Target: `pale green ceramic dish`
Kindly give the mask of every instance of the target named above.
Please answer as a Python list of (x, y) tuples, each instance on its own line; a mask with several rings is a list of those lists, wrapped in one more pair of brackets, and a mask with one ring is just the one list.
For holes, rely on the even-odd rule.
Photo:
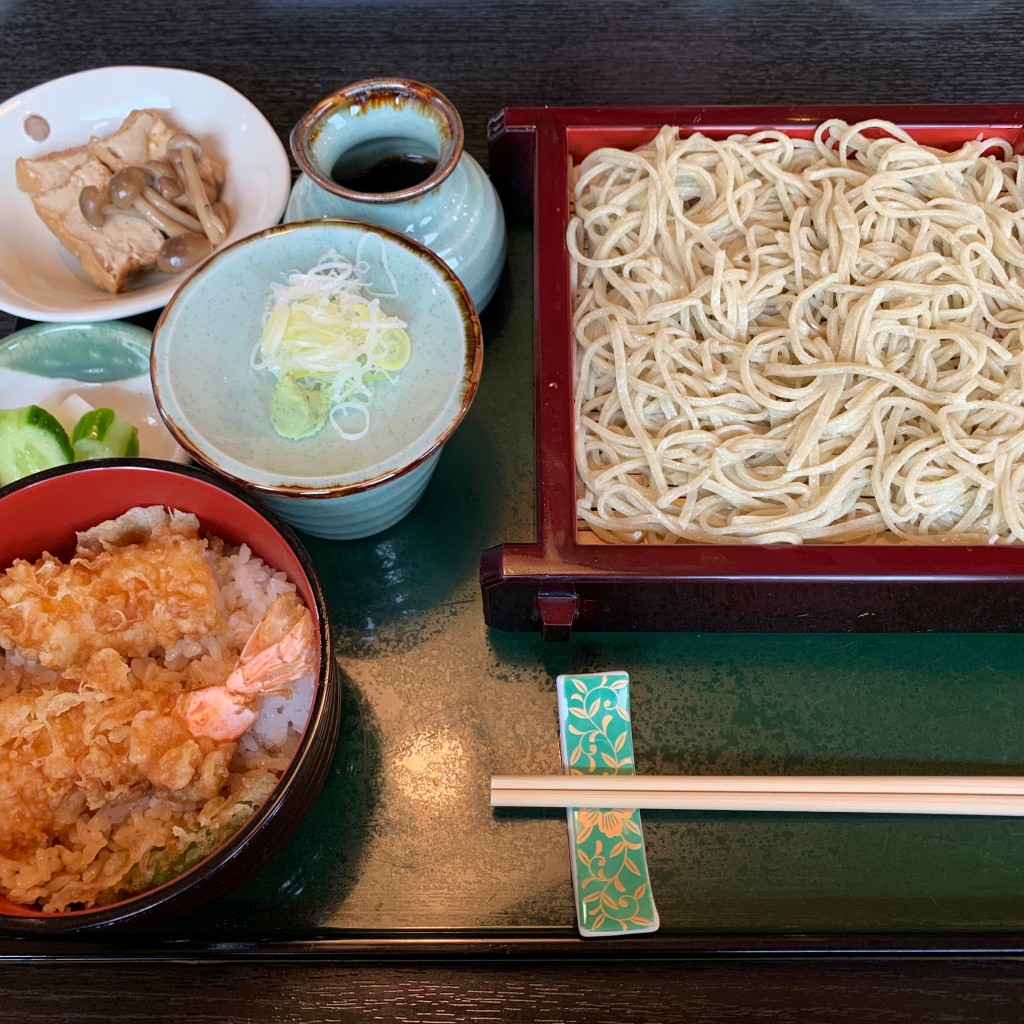
[(35, 403), (53, 411), (70, 395), (76, 394), (94, 408), (108, 406), (139, 429), (140, 456), (184, 463), (189, 459), (164, 426), (153, 397), (149, 376), (151, 331), (120, 320), (89, 323), (40, 323), (16, 332), (0, 342), (0, 408), (16, 408)]
[[(660, 925), (647, 865), (640, 813), (634, 809), (568, 809), (569, 849), (579, 931), (585, 937), (613, 936), (656, 931)], [(557, 687), (563, 769), (570, 775), (635, 774), (629, 702), (629, 674), (618, 671), (614, 672), (558, 676)]]
[[(246, 238), (220, 251), (182, 285), (163, 313), (154, 332), (152, 375), (157, 403), (173, 434), (194, 459), (207, 468), (251, 488), (292, 525), (322, 538), (349, 539), (380, 532), (405, 516), (421, 497), (445, 443), (464, 417), (474, 397), (483, 363), (479, 318), (462, 284), (446, 264), (423, 246), (385, 228), (334, 219), (283, 225)], [(328, 425), (315, 436), (298, 441), (283, 439), (272, 427), (269, 410), (275, 379), (269, 371), (253, 371), (249, 360), (259, 340), (271, 282), (283, 283), (289, 270), (308, 271), (331, 249), (348, 261), (366, 264), (366, 278), (380, 294), (382, 308), (406, 321), (413, 350), (394, 383), (378, 382), (369, 412), (369, 432), (358, 441), (345, 440)]]

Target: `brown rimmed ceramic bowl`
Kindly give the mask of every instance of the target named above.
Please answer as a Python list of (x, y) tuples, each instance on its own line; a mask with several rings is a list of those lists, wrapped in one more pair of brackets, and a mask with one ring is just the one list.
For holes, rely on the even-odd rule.
[(323, 783), (335, 749), (339, 725), (340, 695), (327, 608), (316, 570), (293, 532), (271, 511), (241, 489), (202, 470), (156, 461), (102, 460), (50, 470), (0, 490), (0, 571), (7, 569), (16, 558), (36, 559), (44, 550), (65, 559), (75, 550), (75, 532), (117, 516), (135, 506), (161, 505), (195, 513), (203, 531), (235, 545), (245, 543), (271, 567), (286, 573), (313, 614), (317, 649), (315, 689), (309, 718), (293, 757), (273, 792), (234, 835), (193, 867), (165, 883), (113, 904), (74, 912), (46, 913), (17, 904), (0, 895), (0, 932), (41, 936), (138, 923), (181, 913), (228, 892), (253, 875), (280, 850), (308, 812)]
[[(402, 234), (379, 226), (330, 219), (294, 223), (266, 230), (220, 250), (183, 284), (163, 313), (154, 332), (150, 369), (158, 408), (177, 442), (202, 466), (254, 490), (288, 522), (311, 534), (332, 539), (358, 538), (384, 530), (404, 517), (420, 499), (447, 441), (466, 414), (474, 398), (482, 367), (482, 340), (479, 317), (462, 283), (439, 257)], [(393, 381), (377, 381), (369, 411), (369, 431), (358, 440), (345, 439), (328, 423), (317, 435), (296, 441), (281, 437), (271, 425), (270, 402), (276, 379), (269, 370), (254, 370), (249, 362), (260, 339), (271, 283), (283, 284), (289, 271), (308, 272), (330, 251), (365, 269), (361, 275), (385, 312), (406, 321), (412, 355)]]

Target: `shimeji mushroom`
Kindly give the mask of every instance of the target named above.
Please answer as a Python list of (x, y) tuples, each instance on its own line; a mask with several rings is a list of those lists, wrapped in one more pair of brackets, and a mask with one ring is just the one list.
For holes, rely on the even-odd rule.
[(223, 220), (214, 211), (204, 184), (199, 174), (196, 161), (202, 157), (202, 149), (197, 139), (185, 133), (178, 133), (170, 138), (167, 143), (167, 153), (180, 163), (182, 177), (188, 194), (205, 234), (213, 246), (221, 244), (227, 236), (227, 227)]
[(79, 208), (85, 220), (94, 228), (103, 228), (107, 214), (116, 209), (109, 201), (106, 195), (96, 185), (88, 185), (83, 188), (79, 196)]
[[(116, 211), (132, 214), (136, 212), (134, 206), (120, 207), (110, 201), (108, 184), (108, 191), (104, 192), (96, 186), (85, 186), (79, 196), (79, 206), (86, 221), (93, 227), (102, 228), (109, 213)], [(146, 185), (141, 191), (141, 197), (170, 220), (175, 222), (187, 231), (201, 233), (202, 229), (200, 222), (185, 210), (179, 208)], [(137, 175), (119, 178), (118, 188), (126, 195), (124, 188), (125, 180), (137, 184)], [(155, 225), (164, 233), (169, 233), (161, 222)], [(154, 219), (150, 216), (145, 218), (152, 223)]]
[(172, 164), (165, 160), (152, 160), (145, 163), (142, 167), (147, 173), (155, 189), (166, 199), (172, 201), (176, 200), (183, 195), (184, 190), (181, 182)]
[(201, 143), (188, 133), (176, 133), (166, 142), (164, 157), (145, 160), (137, 165), (130, 164), (120, 155), (93, 139), (99, 161), (111, 176), (105, 186), (87, 185), (79, 193), (78, 206), (85, 221), (95, 230), (102, 230), (111, 216), (116, 215), (145, 221), (163, 236), (156, 258), (156, 267), (164, 273), (175, 274), (192, 268), (204, 260), (226, 239), (231, 220), (228, 210), (220, 199), (221, 173), (214, 161), (204, 161)]
[(157, 261), (158, 269), (169, 274), (179, 273), (194, 266), (213, 251), (213, 246), (204, 234), (186, 232), (165, 241), (158, 252)]
[[(194, 266), (212, 252), (212, 245), (204, 234), (183, 230), (181, 232), (166, 239), (157, 253), (157, 268), (168, 274), (180, 273)], [(103, 191), (96, 186), (90, 185), (83, 188), (79, 197), (79, 206), (84, 218), (93, 227), (98, 229), (104, 226), (107, 215), (112, 212), (120, 212), (134, 217), (139, 215), (134, 205), (122, 210), (111, 202)], [(121, 187), (121, 196), (129, 194), (131, 190)], [(195, 221), (197, 229), (199, 224)]]
[[(203, 228), (199, 220), (183, 208), (173, 202), (173, 196), (165, 195), (158, 190), (159, 185), (169, 180), (159, 172), (154, 172), (150, 163), (143, 168), (147, 175), (147, 181), (152, 181), (158, 188), (154, 189), (147, 183), (142, 191), (143, 198), (170, 219), (177, 222), (192, 232), (202, 232)], [(165, 185), (168, 191), (171, 190)], [(179, 182), (179, 192), (181, 187)]]
[(139, 167), (126, 167), (113, 175), (108, 184), (108, 197), (115, 207), (120, 210), (133, 210), (142, 216), (165, 235), (173, 236), (186, 232), (188, 228), (176, 220), (170, 218), (145, 198), (146, 180), (145, 173)]

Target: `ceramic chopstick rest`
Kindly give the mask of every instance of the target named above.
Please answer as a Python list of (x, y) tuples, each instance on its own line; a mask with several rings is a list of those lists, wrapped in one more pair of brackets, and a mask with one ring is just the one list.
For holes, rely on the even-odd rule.
[[(616, 936), (657, 931), (660, 924), (649, 877), (640, 814), (636, 809), (567, 809), (571, 869), (579, 930), (584, 937)], [(628, 673), (618, 671), (577, 675), (560, 675), (557, 680), (562, 768), (569, 775), (635, 774), (630, 715)]]

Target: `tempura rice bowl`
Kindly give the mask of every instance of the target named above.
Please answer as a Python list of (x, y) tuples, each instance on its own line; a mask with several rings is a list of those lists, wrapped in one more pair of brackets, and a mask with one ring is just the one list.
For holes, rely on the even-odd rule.
[[(253, 625), (277, 596), (293, 590), (311, 612), (316, 649), (313, 672), (279, 695), (262, 698), (255, 723), (241, 736), (230, 763), (229, 784), (214, 797), (187, 807), (183, 800), (163, 800), (157, 791), (142, 801), (113, 802), (85, 815), (49, 844), (16, 861), (0, 856), (0, 887), (14, 898), (0, 897), (0, 931), (44, 933), (87, 929), (184, 910), (241, 883), (273, 856), (299, 824), (323, 782), (338, 733), (338, 691), (325, 601), (313, 566), (289, 528), (245, 493), (199, 470), (143, 461), (131, 464), (108, 461), (58, 469), (0, 491), (0, 572), (17, 559), (35, 560), (45, 549), (65, 561), (74, 549), (75, 534), (138, 506), (161, 506), (194, 513), (210, 546), (205, 558), (214, 570), (223, 629), (182, 639), (165, 650), (161, 665), (152, 657), (132, 658), (131, 673), (148, 699), (162, 688), (181, 688), (186, 666), (200, 684), (225, 679)], [(53, 671), (10, 653), (0, 656), (0, 701), (23, 675), (54, 676)], [(141, 891), (111, 903), (76, 910), (107, 877)], [(97, 711), (121, 708), (123, 699), (100, 701)]]

